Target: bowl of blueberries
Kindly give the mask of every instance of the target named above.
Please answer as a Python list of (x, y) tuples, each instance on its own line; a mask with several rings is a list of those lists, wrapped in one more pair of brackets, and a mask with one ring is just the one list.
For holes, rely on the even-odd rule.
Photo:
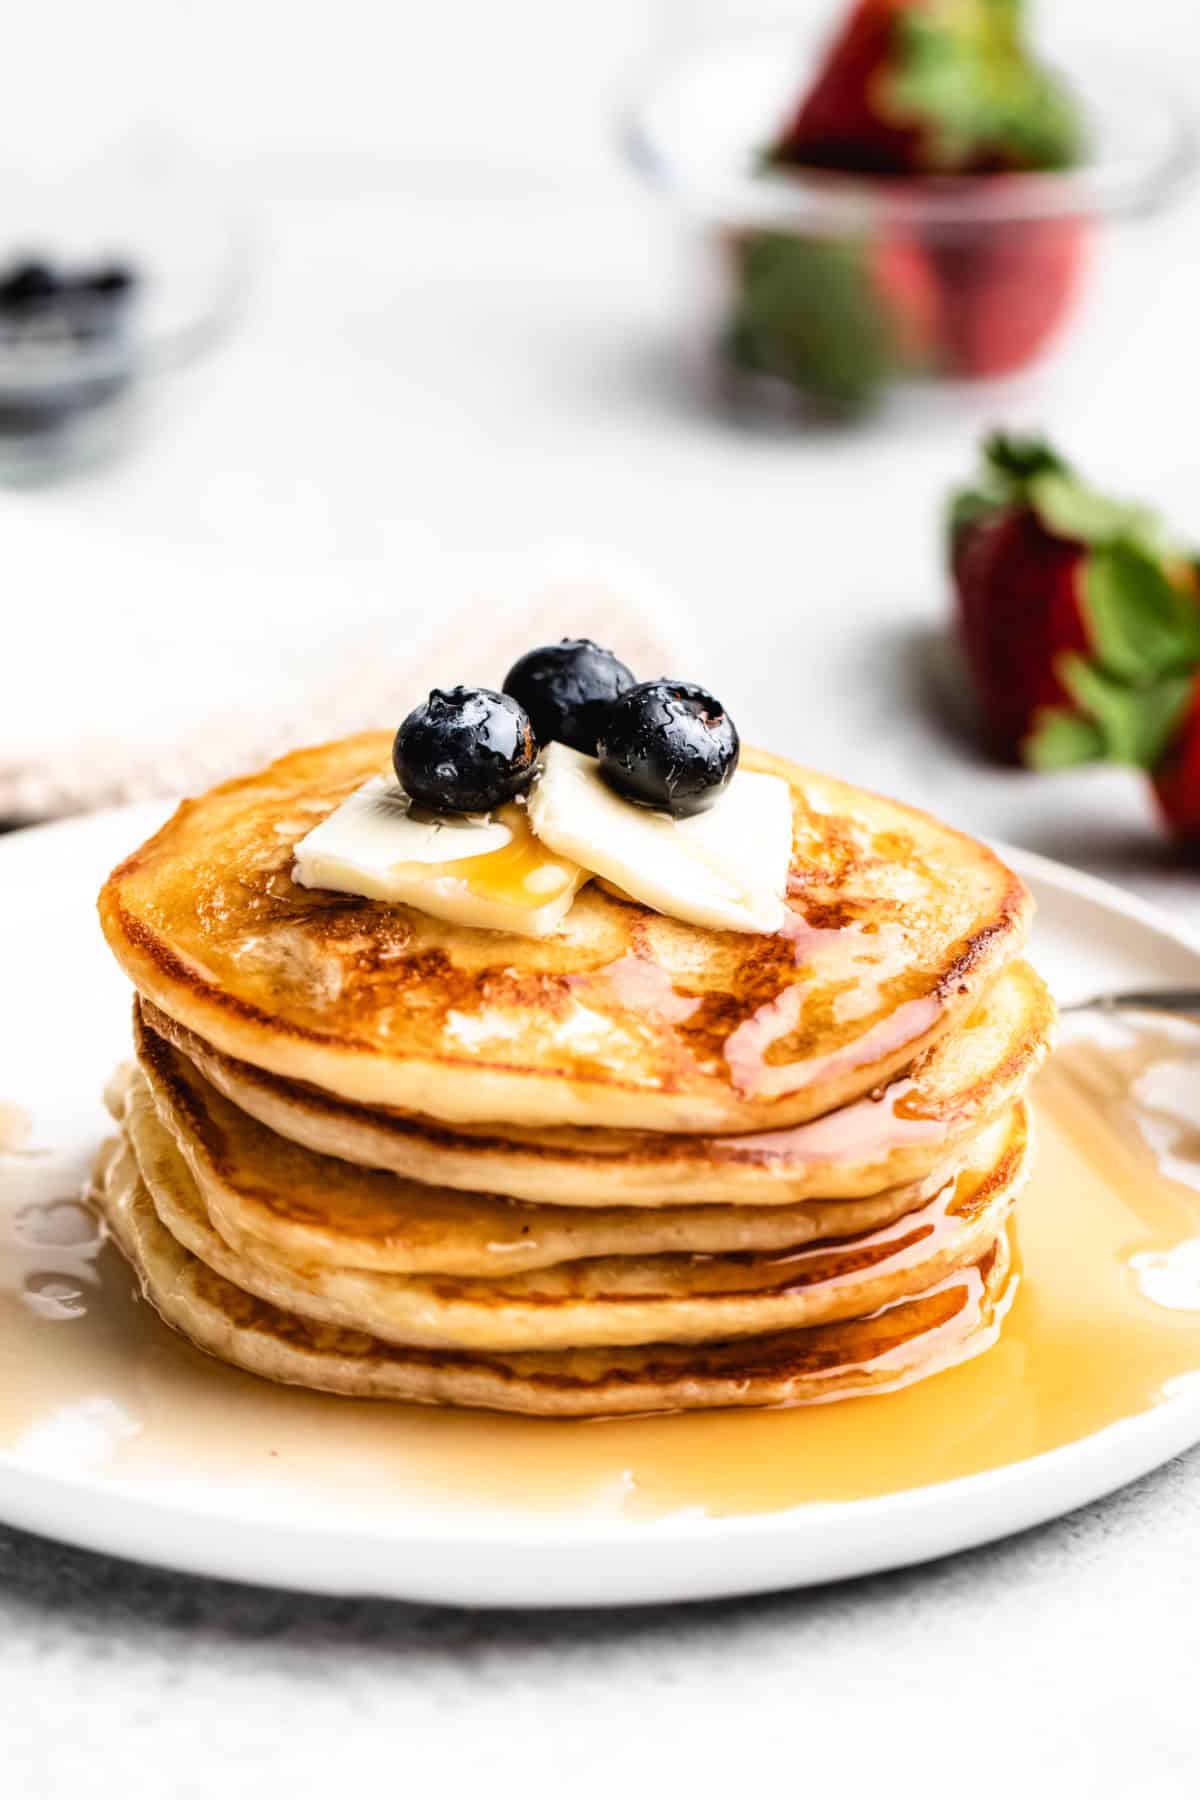
[(84, 170), (34, 175), (28, 171), (0, 171), (0, 449), (0, 481), (33, 482), (102, 458), (125, 442), (155, 377), (193, 360), (220, 341), (236, 315), (246, 282), (247, 234), (202, 181), (185, 168), (176, 154), (99, 156)]

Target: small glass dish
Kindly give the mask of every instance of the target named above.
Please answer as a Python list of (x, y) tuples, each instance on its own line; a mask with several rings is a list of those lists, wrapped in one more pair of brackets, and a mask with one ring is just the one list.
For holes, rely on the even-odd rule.
[(1196, 169), (1198, 140), (1186, 106), (1157, 75), (1090, 54), (1069, 60), (1070, 84), (1084, 116), (1088, 160), (1070, 171), (1026, 175), (896, 178), (761, 169), (762, 150), (806, 83), (794, 36), (774, 29), (749, 36), (702, 41), (655, 69), (623, 121), (623, 144), (634, 166), (671, 209), (681, 242), (687, 338), (725, 397), (825, 416), (852, 416), (867, 410), (893, 386), (918, 380), (977, 381), (1014, 374), (1038, 359), (1070, 319), (1085, 285), (1098, 231), (1111, 221), (1150, 213), (1173, 199)]
[(218, 342), (234, 318), (243, 291), (248, 264), (246, 231), (228, 212), (208, 181), (177, 151), (145, 145), (96, 155), (85, 164), (0, 163), (0, 481), (32, 483), (105, 456), (122, 443), (152, 377), (192, 361)]

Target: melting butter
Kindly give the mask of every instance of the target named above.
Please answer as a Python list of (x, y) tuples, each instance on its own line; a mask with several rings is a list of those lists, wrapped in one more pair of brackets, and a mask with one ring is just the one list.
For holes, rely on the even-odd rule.
[(778, 777), (740, 769), (710, 810), (680, 821), (620, 798), (601, 778), (597, 761), (562, 744), (548, 745), (527, 806), (515, 802), (490, 815), (441, 817), (420, 813), (397, 784), (381, 776), (367, 782), (296, 844), (293, 879), (304, 887), (332, 889), (414, 909), (462, 925), (543, 938), (557, 929), (584, 883), (594, 874), (664, 915), (715, 929), (774, 934), (786, 924), (785, 896), (792, 849), (792, 807), (788, 784)]
[(525, 808), (514, 803), (491, 815), (439, 817), (415, 811), (407, 795), (393, 782), (379, 776), (368, 781), (296, 845), (293, 878), (302, 886), (337, 890), (389, 903), (411, 905), (429, 915), (466, 926), (543, 937), (556, 930), (587, 877), (582, 869), (544, 849), (533, 836)]
[(785, 895), (792, 850), (793, 826), (790, 789), (780, 777), (739, 769), (710, 810), (681, 820), (623, 800), (602, 779), (597, 761), (561, 743), (549, 745), (528, 806), (533, 830), (548, 848), (619, 887), (626, 894), (665, 915), (712, 929), (777, 933), (786, 922)]

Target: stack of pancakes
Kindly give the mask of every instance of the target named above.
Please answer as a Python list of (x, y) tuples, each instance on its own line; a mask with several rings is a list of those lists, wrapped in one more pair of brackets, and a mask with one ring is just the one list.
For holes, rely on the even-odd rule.
[(552, 938), (536, 939), (466, 929), (405, 908), (293, 884), (294, 844), (389, 758), (386, 735), (368, 734), (291, 756), (191, 802), (111, 875), (99, 902), (107, 941), (135, 984), (134, 1061), (117, 1075), (108, 1098), (121, 1128), (98, 1163), (96, 1192), (112, 1232), (162, 1317), (207, 1351), (267, 1377), (341, 1393), (569, 1415), (816, 1400), (894, 1386), (972, 1354), (994, 1339), (1011, 1289), (1007, 1219), (1030, 1159), (1025, 1089), (1053, 1031), (1053, 1002), (1019, 955), (1031, 908), (1024, 886), (990, 851), (924, 815), (759, 753), (742, 760), (790, 782), (795, 826), (788, 928), (774, 937), (710, 931), (665, 917), (594, 881)]

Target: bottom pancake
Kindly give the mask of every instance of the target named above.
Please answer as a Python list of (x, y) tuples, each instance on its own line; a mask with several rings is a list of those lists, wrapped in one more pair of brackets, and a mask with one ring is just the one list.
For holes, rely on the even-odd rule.
[(1009, 1246), (1004, 1232), (974, 1261), (933, 1287), (861, 1319), (702, 1345), (663, 1345), (550, 1353), (489, 1353), (436, 1350), (386, 1344), (360, 1332), (315, 1323), (249, 1295), (181, 1246), (160, 1221), (128, 1144), (116, 1140), (105, 1146), (96, 1169), (95, 1196), (114, 1238), (139, 1277), (144, 1293), (165, 1321), (203, 1350), (249, 1372), (279, 1382), (350, 1396), (472, 1407), (566, 1417), (824, 1401), (898, 1387), (976, 1355), (993, 1343), (1011, 1296)]

